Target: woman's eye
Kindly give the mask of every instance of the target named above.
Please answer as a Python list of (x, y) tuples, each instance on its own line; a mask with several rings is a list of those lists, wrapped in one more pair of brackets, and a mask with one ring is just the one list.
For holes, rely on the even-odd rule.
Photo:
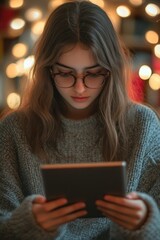
[(58, 74), (62, 77), (68, 77), (72, 75), (69, 73), (61, 72)]
[(89, 73), (88, 75), (93, 78), (95, 78), (101, 74), (97, 73)]

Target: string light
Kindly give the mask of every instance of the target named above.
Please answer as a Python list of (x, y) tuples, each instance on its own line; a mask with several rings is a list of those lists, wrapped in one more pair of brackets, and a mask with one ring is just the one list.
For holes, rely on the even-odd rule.
[(6, 74), (8, 78), (13, 78), (17, 77), (18, 73), (18, 68), (16, 64), (15, 63), (11, 63), (7, 66), (6, 70)]
[(32, 8), (28, 9), (25, 13), (25, 18), (29, 21), (31, 22), (36, 21), (42, 18), (42, 11), (39, 9), (35, 8)]
[(24, 56), (25, 56), (25, 55), (27, 52), (28, 48), (26, 44), (20, 43), (18, 43), (14, 45), (12, 49), (12, 52), (13, 56), (18, 57), (16, 58), (20, 58)]
[(11, 28), (15, 30), (18, 30), (24, 27), (25, 23), (26, 22), (22, 19), (20, 18), (16, 18), (12, 20), (10, 24)]
[(150, 43), (153, 44), (159, 43), (158, 42), (159, 38), (158, 33), (155, 32), (155, 31), (149, 30), (151, 31), (147, 31), (145, 35), (146, 40)]
[(159, 8), (156, 4), (150, 3), (151, 4), (147, 4), (147, 6), (145, 8), (146, 13), (151, 16), (154, 17), (158, 15), (160, 13), (160, 9)]
[(142, 5), (143, 1), (144, 0), (129, 0), (129, 2), (135, 6), (139, 6)]
[(142, 65), (139, 70), (139, 75), (141, 79), (145, 80), (149, 79), (150, 75), (151, 77), (152, 72), (151, 68), (147, 65)]
[(32, 33), (36, 35), (40, 36), (43, 31), (44, 26), (45, 24), (45, 20), (40, 20), (42, 21), (39, 21), (33, 24), (31, 28)]
[(53, 0), (49, 2), (48, 7), (51, 11), (52, 10), (56, 8), (60, 5), (64, 3), (64, 0)]
[(9, 2), (9, 6), (12, 8), (19, 8), (23, 6), (24, 2), (23, 0), (10, 0)]
[(101, 7), (102, 9), (104, 6), (104, 1), (102, 0), (91, 0), (89, 1)]
[(160, 88), (160, 75), (156, 73), (153, 73), (150, 78), (149, 81), (149, 86), (154, 90), (159, 90)]
[(156, 57), (160, 58), (160, 44), (157, 44), (154, 48), (154, 53)]
[(9, 108), (14, 109), (18, 108), (19, 104), (20, 106), (20, 101), (21, 99), (19, 94), (12, 92), (14, 93), (10, 93), (7, 97), (7, 103), (9, 107)]
[(119, 16), (124, 18), (129, 16), (131, 13), (130, 9), (126, 6), (122, 5), (118, 7), (117, 7), (116, 11)]

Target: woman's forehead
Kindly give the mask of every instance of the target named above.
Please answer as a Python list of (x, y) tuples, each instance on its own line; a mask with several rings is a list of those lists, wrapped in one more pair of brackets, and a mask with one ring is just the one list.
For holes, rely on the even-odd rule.
[(75, 45), (69, 45), (63, 48), (61, 55), (59, 57), (57, 62), (75, 69), (83, 69), (89, 67), (94, 66), (98, 63), (97, 62), (96, 58), (91, 49), (91, 48), (88, 47), (79, 43)]

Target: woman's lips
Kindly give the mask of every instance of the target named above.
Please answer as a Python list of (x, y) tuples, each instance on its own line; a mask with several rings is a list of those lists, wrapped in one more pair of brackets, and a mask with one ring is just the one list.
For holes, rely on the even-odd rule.
[(77, 102), (83, 102), (87, 101), (89, 97), (76, 97), (72, 96), (72, 99)]

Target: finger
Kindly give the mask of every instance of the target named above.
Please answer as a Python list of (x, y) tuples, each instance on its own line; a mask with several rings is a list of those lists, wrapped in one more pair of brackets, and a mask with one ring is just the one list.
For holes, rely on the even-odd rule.
[(33, 200), (32, 205), (32, 211), (37, 221), (38, 219), (37, 214), (42, 213), (43, 213), (44, 210), (42, 208), (43, 204), (45, 204), (46, 200), (46, 198), (40, 195), (38, 196)]
[[(131, 216), (132, 218), (139, 219), (144, 219), (147, 214), (147, 207), (143, 201), (141, 200), (133, 200), (135, 201), (139, 201), (135, 204), (137, 204), (137, 207), (133, 208), (134, 207), (130, 208), (127, 206), (125, 206), (113, 204), (112, 203), (99, 200), (96, 203), (98, 207), (106, 209), (106, 211), (109, 210), (113, 211), (117, 213), (121, 213), (119, 214), (124, 215)], [(138, 205), (139, 203), (139, 207)]]
[(33, 206), (32, 210), (38, 223), (41, 224), (41, 222), (42, 222), (49, 218), (47, 217), (49, 216), (48, 213), (52, 210), (56, 209), (56, 208), (64, 206), (67, 202), (67, 199), (58, 199), (58, 200), (50, 202), (45, 202), (40, 204), (34, 203)]
[(97, 203), (96, 204), (98, 207), (99, 209), (99, 207), (107, 210), (111, 210), (121, 214), (124, 214), (130, 216), (135, 216), (136, 218), (136, 212), (138, 212), (134, 210), (136, 209), (130, 208), (125, 206), (125, 207), (122, 205), (117, 205), (112, 203), (99, 200), (95, 202)]
[(87, 213), (87, 211), (85, 210), (80, 210), (82, 211), (78, 211), (64, 216), (59, 218), (53, 219), (48, 220), (50, 221), (45, 221), (42, 225), (45, 230), (49, 231), (53, 231), (59, 227), (61, 225), (74, 220), (78, 218), (86, 215)]
[(40, 195), (38, 195), (38, 197), (37, 195), (33, 201), (33, 203), (38, 203), (36, 204), (40, 203), (38, 204), (46, 202), (46, 198), (44, 196)]
[[(130, 222), (126, 222), (119, 219), (115, 217), (114, 217), (108, 213), (107, 212), (107, 217), (111, 220), (124, 228), (128, 229), (129, 230), (133, 230), (137, 228), (138, 227), (136, 227), (132, 224)], [(105, 216), (106, 216), (106, 214), (102, 214)]]
[(83, 203), (77, 203), (61, 208), (49, 213), (48, 216), (50, 218), (57, 218), (62, 217), (73, 212), (75, 212), (86, 207), (85, 203), (81, 202)]
[(85, 207), (86, 205), (83, 203), (75, 203), (77, 204), (73, 204), (69, 206), (64, 207), (64, 205), (62, 208), (62, 204), (56, 211), (54, 208), (54, 211), (51, 211), (47, 212), (49, 211), (38, 212), (42, 214), (39, 215), (39, 220), (38, 220), (40, 224), (46, 221), (50, 221), (50, 219), (55, 219), (61, 217), (62, 217), (73, 212), (75, 212)]
[(86, 205), (83, 203), (75, 203), (77, 204), (73, 204), (69, 206), (59, 208), (56, 210), (45, 213), (42, 215), (41, 216), (39, 219), (40, 222), (44, 222), (50, 220), (50, 219), (54, 219), (62, 217), (64, 217), (64, 216), (73, 212), (75, 212), (85, 207)]
[(68, 203), (68, 200), (64, 198), (60, 198), (62, 199), (53, 200), (55, 201), (46, 202), (43, 206), (44, 211), (48, 212), (53, 210), (64, 205)]
[(35, 216), (37, 221), (39, 224), (48, 219), (49, 217), (49, 213), (50, 211), (63, 206), (67, 203), (67, 199), (58, 199), (60, 200), (53, 201), (48, 203), (48, 202), (42, 204), (34, 205), (33, 206), (33, 210), (32, 210)]
[(139, 199), (139, 197), (137, 193), (136, 192), (132, 192), (128, 194), (127, 193), (126, 198), (131, 199)]
[[(109, 217), (109, 216), (117, 222), (117, 219), (122, 222), (124, 222), (128, 224), (130, 224), (130, 227), (131, 225), (133, 229), (137, 228), (144, 223), (145, 220), (147, 216), (147, 207), (143, 201), (141, 201), (141, 209), (137, 210), (130, 209), (130, 212), (128, 208), (118, 208), (115, 204), (115, 207), (113, 204), (113, 209), (109, 203), (109, 207), (111, 208), (106, 208), (106, 203), (102, 206), (99, 205), (98, 208), (105, 216)], [(104, 205), (105, 207), (103, 207)]]
[(109, 209), (102, 208), (98, 208), (99, 210), (103, 212), (103, 214), (107, 216), (111, 216), (111, 217), (119, 220), (123, 222), (129, 223), (131, 225), (135, 225), (139, 224), (139, 221), (140, 223), (142, 217), (142, 213), (141, 212), (137, 213), (134, 215), (127, 215), (120, 212), (113, 211)]
[(136, 199), (131, 200), (133, 199), (131, 199), (120, 197), (111, 196), (107, 195), (108, 196), (104, 196), (104, 201), (105, 199), (107, 203), (112, 202), (114, 204), (115, 202), (115, 205), (123, 206), (134, 209), (140, 209), (141, 207), (141, 200), (139, 199), (138, 198), (136, 202)]

